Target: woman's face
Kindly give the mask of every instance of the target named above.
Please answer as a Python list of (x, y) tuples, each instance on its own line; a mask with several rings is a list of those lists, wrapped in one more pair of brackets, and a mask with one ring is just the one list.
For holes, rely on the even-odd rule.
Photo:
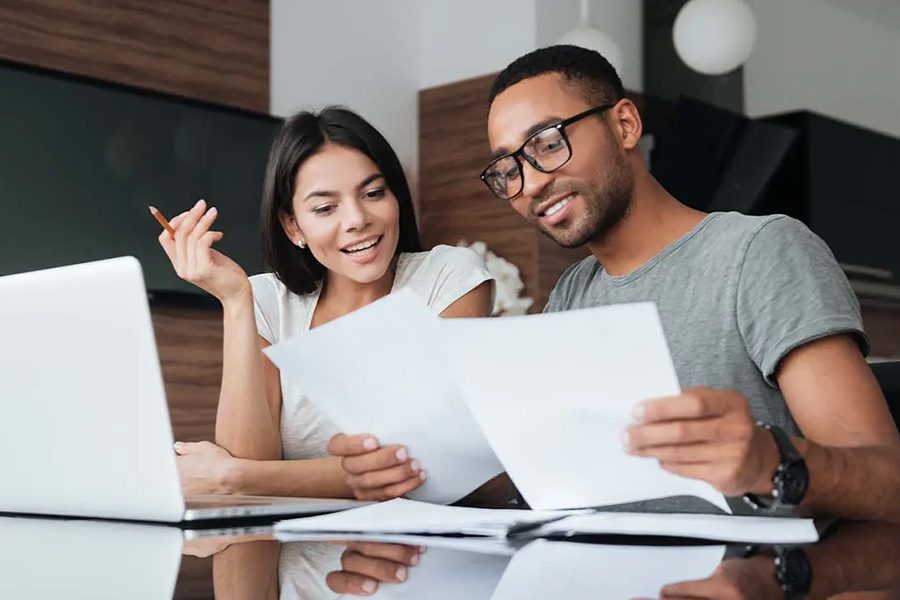
[(286, 232), (294, 243), (300, 240), (308, 247), (315, 259), (332, 272), (360, 283), (370, 283), (381, 279), (388, 270), (395, 255), (399, 236), (399, 205), (379, 169), (369, 157), (355, 149), (329, 143), (301, 165), (296, 176), (294, 196), (292, 200), (293, 217), (283, 215), (282, 221)]

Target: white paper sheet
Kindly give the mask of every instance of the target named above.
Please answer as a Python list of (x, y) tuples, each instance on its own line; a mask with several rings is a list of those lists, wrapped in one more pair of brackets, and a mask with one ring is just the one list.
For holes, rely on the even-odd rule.
[(447, 319), (440, 323), (465, 399), (506, 470), (533, 509), (554, 509), (599, 506), (679, 495), (697, 496), (730, 513), (724, 497), (708, 484), (666, 473), (655, 460), (626, 455), (621, 440), (636, 402), (681, 392), (656, 308), (652, 303), (639, 303), (549, 314), (497, 319)]
[(508, 527), (519, 523), (539, 521), (567, 515), (571, 511), (545, 511), (490, 509), (445, 506), (399, 498), (388, 501), (332, 514), (287, 520), (276, 523), (275, 530), (278, 536), (291, 533), (307, 532), (324, 533), (425, 534), (459, 534), (475, 536), (505, 537)]
[(384, 600), (461, 600), (490, 600), (510, 560), (508, 555), (489, 555), (445, 548), (430, 548), (421, 557), (419, 564), (409, 569), (407, 581), (397, 584), (381, 583), (377, 592), (370, 597)]
[(449, 503), (459, 500), (493, 477), (501, 473), (503, 469), (473, 418), (449, 369), (444, 347), (440, 342), (439, 318), (429, 312), (412, 291), (402, 290), (328, 324), (263, 350), (287, 378), (298, 385), (323, 414), (345, 433), (371, 433), (384, 445), (403, 444), (428, 473), (427, 481), (408, 497), (432, 502)]
[(376, 542), (390, 544), (408, 545), (462, 551), (479, 554), (511, 556), (515, 553), (519, 541), (510, 542), (504, 538), (485, 537), (449, 536), (406, 534), (388, 533), (327, 533), (280, 531), (273, 536), (282, 543), (311, 542)]
[(812, 519), (724, 515), (626, 513), (599, 512), (591, 514), (575, 515), (546, 525), (534, 532), (537, 536), (544, 535), (573, 533), (584, 534), (611, 535), (617, 534), (680, 537), (726, 542), (761, 544), (795, 544), (812, 543), (818, 541), (818, 533)]
[(724, 556), (725, 546), (662, 547), (593, 545), (537, 540), (516, 553), (506, 570), (491, 600), (544, 600), (552, 598), (563, 598), (570, 600), (605, 598), (627, 599), (639, 597), (656, 598), (664, 585), (683, 581), (707, 578), (712, 574)]

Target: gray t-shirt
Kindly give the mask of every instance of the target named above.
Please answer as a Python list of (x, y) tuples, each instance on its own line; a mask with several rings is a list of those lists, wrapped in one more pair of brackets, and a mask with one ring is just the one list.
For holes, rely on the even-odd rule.
[(754, 418), (796, 434), (800, 433), (777, 386), (776, 371), (781, 360), (792, 350), (821, 337), (845, 333), (853, 336), (866, 354), (869, 342), (863, 330), (858, 301), (827, 245), (799, 221), (783, 215), (756, 217), (733, 213), (712, 213), (686, 235), (667, 246), (658, 255), (626, 276), (610, 276), (592, 255), (566, 270), (551, 294), (545, 313), (632, 302), (653, 301), (657, 306), (682, 389), (702, 385), (737, 390), (747, 396)]

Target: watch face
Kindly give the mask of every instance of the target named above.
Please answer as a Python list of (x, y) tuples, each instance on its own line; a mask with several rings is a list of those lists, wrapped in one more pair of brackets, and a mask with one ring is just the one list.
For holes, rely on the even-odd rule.
[(787, 596), (801, 597), (808, 593), (811, 587), (812, 573), (811, 565), (805, 553), (800, 548), (788, 548), (781, 551), (776, 562), (776, 576)]
[(780, 492), (779, 496), (782, 501), (788, 504), (793, 505), (799, 504), (804, 497), (808, 486), (808, 475), (804, 460), (790, 462), (784, 466), (779, 475), (776, 485)]

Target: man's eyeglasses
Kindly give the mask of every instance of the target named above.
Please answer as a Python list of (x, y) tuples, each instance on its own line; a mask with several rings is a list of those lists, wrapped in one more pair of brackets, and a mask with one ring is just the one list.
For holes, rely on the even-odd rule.
[(605, 104), (587, 110), (540, 130), (527, 139), (518, 150), (494, 159), (481, 174), (481, 178), (494, 195), (503, 200), (509, 200), (517, 196), (522, 192), (524, 185), (521, 156), (535, 169), (544, 173), (550, 173), (560, 168), (568, 162), (572, 155), (571, 145), (566, 134), (566, 127), (593, 114), (597, 114), (612, 108), (616, 104)]

